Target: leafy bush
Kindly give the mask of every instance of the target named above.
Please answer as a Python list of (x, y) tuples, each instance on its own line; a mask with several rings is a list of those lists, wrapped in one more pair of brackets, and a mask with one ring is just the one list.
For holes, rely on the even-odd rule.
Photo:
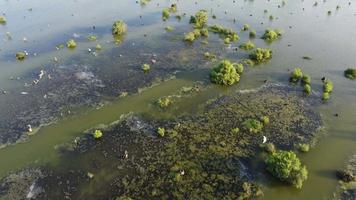
[(112, 27), (112, 33), (114, 37), (118, 37), (123, 35), (125, 34), (127, 30), (127, 25), (121, 20), (117, 20), (119, 21), (115, 21)]
[(6, 22), (6, 18), (4, 16), (0, 16), (0, 24), (5, 24)]
[(240, 76), (235, 68), (233, 63), (232, 63), (228, 60), (222, 60), (218, 66), (212, 69), (210, 76), (211, 81), (214, 83), (222, 85), (232, 85), (240, 80)]
[(291, 74), (291, 77), (290, 78), (291, 82), (295, 82), (295, 83), (302, 79), (303, 75), (303, 73), (301, 69), (299, 68), (295, 68)]
[(311, 88), (310, 84), (304, 84), (303, 86), (303, 90), (306, 94), (310, 94), (311, 92)]
[(242, 30), (242, 31), (246, 31), (250, 29), (250, 26), (248, 24), (244, 24)]
[(251, 30), (249, 33), (249, 37), (251, 38), (255, 38), (256, 36), (256, 31), (255, 30)]
[(267, 170), (274, 176), (278, 178), (283, 181), (287, 182), (291, 184), (297, 188), (301, 188), (303, 183), (307, 178), (308, 174), (307, 170), (305, 166), (301, 164), (301, 162), (295, 153), (291, 151), (278, 151), (268, 156), (267, 160), (266, 161), (267, 166)]
[(90, 35), (90, 37), (89, 35), (87, 39), (90, 41), (96, 41), (97, 39), (98, 38), (94, 35)]
[(172, 32), (174, 28), (172, 26), (168, 26), (164, 28), (166, 29), (165, 30), (168, 32)]
[(162, 18), (163, 20), (167, 20), (170, 16), (170, 9), (168, 8), (164, 8), (162, 12)]
[(165, 128), (159, 127), (158, 127), (157, 131), (158, 135), (161, 135), (159, 136), (164, 137), (165, 133)]
[(208, 20), (208, 14), (206, 10), (202, 10), (198, 11), (195, 15), (196, 16), (191, 16), (190, 23), (195, 24), (195, 27), (198, 28), (203, 28), (206, 24)]
[(251, 59), (257, 63), (261, 63), (266, 62), (272, 58), (272, 55), (273, 53), (271, 49), (256, 48), (258, 49), (256, 49), (251, 53), (249, 57), (251, 58), (249, 59)]
[(346, 78), (348, 78), (354, 80), (356, 79), (356, 68), (350, 68), (346, 70), (345, 70), (344, 74)]
[(72, 39), (67, 42), (67, 47), (71, 49), (77, 48), (75, 47), (77, 46), (76, 42)]
[(250, 41), (248, 41), (244, 43), (239, 46), (240, 49), (247, 50), (251, 50), (255, 48), (255, 45)]
[(277, 39), (281, 36), (281, 31), (277, 30), (267, 29), (262, 37), (262, 39), (266, 40), (267, 41), (271, 42)]
[(310, 148), (310, 145), (308, 144), (299, 144), (298, 149), (300, 150), (298, 151), (305, 152), (309, 152)]
[(235, 68), (237, 73), (241, 75), (242, 74), (244, 70), (244, 66), (240, 63), (234, 63), (233, 65)]
[(303, 84), (307, 84), (310, 85), (311, 83), (311, 77), (308, 75), (306, 75), (304, 74), (301, 81), (302, 81)]
[(324, 83), (323, 87), (324, 91), (324, 92), (329, 93), (331, 93), (333, 90), (333, 85), (332, 81), (328, 80), (325, 80)]
[(322, 95), (322, 100), (326, 101), (330, 99), (330, 94), (326, 92), (325, 91)]
[(95, 130), (93, 134), (94, 139), (98, 139), (101, 138), (103, 134), (101, 130)]
[(22, 61), (26, 58), (26, 53), (21, 51), (19, 52), (17, 52), (16, 55), (17, 60)]
[(224, 28), (223, 26), (219, 25), (212, 25), (214, 26), (210, 26), (209, 29), (211, 32), (216, 33), (225, 38), (226, 41), (226, 38), (230, 38), (228, 39), (230, 42), (234, 42), (238, 40), (239, 38), (238, 34), (236, 34), (238, 33), (232, 30), (233, 29)]
[(145, 73), (149, 72), (150, 70), (150, 65), (148, 64), (143, 64), (141, 68)]
[(172, 99), (169, 95), (168, 97), (163, 97), (159, 99), (158, 98), (157, 104), (158, 102), (159, 107), (163, 108), (167, 108), (169, 106), (173, 103)]
[(264, 116), (261, 118), (261, 122), (262, 121), (264, 125), (268, 125), (270, 122), (270, 120), (268, 116)]
[(196, 39), (194, 32), (190, 32), (186, 34), (185, 33), (184, 39), (185, 41), (192, 42)]
[(258, 120), (254, 119), (248, 119), (242, 123), (244, 124), (243, 125), (245, 129), (252, 133), (258, 133), (258, 132), (262, 131), (263, 127), (264, 127), (263, 123)]

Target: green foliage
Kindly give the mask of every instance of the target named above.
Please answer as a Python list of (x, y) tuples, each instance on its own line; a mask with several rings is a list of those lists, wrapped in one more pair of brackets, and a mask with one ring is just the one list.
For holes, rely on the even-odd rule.
[(102, 50), (102, 46), (99, 44), (97, 44), (95, 48), (97, 48), (95, 49), (99, 51)]
[(261, 122), (262, 121), (264, 125), (268, 125), (270, 122), (270, 120), (268, 116), (264, 116), (261, 118)]
[(270, 20), (274, 20), (274, 16), (272, 15), (270, 15), (269, 18)]
[(77, 48), (75, 47), (77, 46), (76, 42), (72, 39), (67, 42), (67, 47), (71, 49)]
[(16, 58), (17, 60), (22, 61), (26, 58), (26, 53), (21, 51), (16, 53)]
[(192, 42), (196, 39), (194, 32), (190, 32), (186, 34), (185, 33), (184, 39), (185, 41)]
[(6, 24), (6, 20), (7, 21), (5, 17), (4, 16), (0, 16), (0, 24)]
[(117, 21), (115, 21), (112, 27), (112, 35), (115, 37), (119, 37), (123, 36), (126, 33), (127, 29), (127, 25), (123, 22), (125, 21), (119, 20)]
[(103, 134), (102, 131), (97, 129), (97, 130), (94, 131), (93, 135), (94, 139), (97, 139), (101, 138)]
[(310, 85), (311, 83), (311, 77), (308, 75), (304, 74), (301, 81), (302, 81), (303, 84), (307, 84)]
[[(125, 196), (120, 196), (122, 197), (117, 197), (116, 200), (132, 200), (132, 198)], [(143, 1), (147, 1), (149, 0), (145, 0)], [(144, 0), (140, 0), (142, 1)]]
[(231, 131), (232, 134), (236, 134), (239, 133), (240, 129), (239, 131), (239, 128), (235, 127), (237, 128), (233, 128)]
[(247, 50), (251, 50), (255, 48), (255, 45), (250, 41), (248, 41), (244, 43), (239, 46), (240, 49)]
[(235, 68), (233, 63), (232, 63), (228, 60), (222, 60), (218, 66), (212, 69), (211, 73), (210, 74), (210, 78), (212, 82), (217, 84), (224, 85), (232, 85), (240, 80), (240, 76)]
[(291, 82), (297, 83), (298, 81), (302, 79), (303, 75), (303, 73), (301, 69), (299, 68), (294, 68), (293, 73), (292, 71), (291, 76), (290, 78)]
[(201, 36), (208, 37), (209, 36), (209, 32), (207, 28), (204, 28), (200, 29), (200, 32)]
[(167, 26), (166, 28), (165, 26), (165, 30), (168, 32), (171, 32), (175, 29), (171, 26)]
[(150, 65), (148, 64), (143, 64), (141, 68), (145, 73), (149, 72), (150, 70)]
[(166, 130), (165, 132), (165, 128), (159, 127), (158, 127), (157, 131), (158, 135), (161, 135), (159, 136), (164, 137)]
[(90, 35), (90, 37), (89, 35), (87, 39), (90, 41), (96, 41), (97, 39), (98, 38), (94, 35)]
[(233, 65), (235, 68), (237, 73), (241, 75), (242, 74), (244, 70), (244, 66), (240, 63), (234, 63)]
[(208, 20), (208, 14), (206, 10), (202, 10), (198, 11), (195, 15), (196, 16), (191, 16), (190, 23), (195, 24), (195, 27), (198, 28), (203, 28), (206, 24)]
[(333, 82), (329, 80), (326, 80), (322, 83), (324, 84), (323, 87), (324, 92), (329, 93), (331, 93), (333, 90)]
[(216, 59), (218, 57), (216, 55), (208, 52), (205, 52), (204, 54), (204, 58), (210, 60)]
[(348, 68), (348, 69), (344, 71), (344, 73), (345, 77), (351, 79), (351, 80), (355, 80), (356, 78), (356, 68)]
[(157, 103), (160, 108), (166, 108), (172, 104), (173, 104), (173, 101), (171, 97), (169, 96), (167, 97), (163, 97), (159, 99), (158, 99)]
[(140, 3), (143, 7), (143, 5), (147, 5), (151, 0), (140, 0)]
[(310, 94), (311, 92), (311, 88), (310, 84), (304, 84), (303, 86), (303, 90), (306, 94)]
[(310, 145), (308, 144), (299, 144), (298, 147), (299, 151), (304, 152), (304, 153), (309, 152), (310, 148)]
[(237, 33), (231, 29), (225, 28), (223, 26), (219, 25), (212, 25), (214, 26), (210, 26), (209, 29), (211, 32), (216, 33), (223, 37), (226, 41), (227, 38), (229, 38), (228, 40), (229, 44), (230, 42), (234, 42), (238, 40), (239, 38), (238, 34)]
[(171, 4), (171, 8), (170, 6), (169, 10), (172, 14), (173, 13), (177, 12), (177, 4)]
[(243, 124), (244, 128), (250, 132), (251, 133), (257, 133), (261, 131), (262, 131), (263, 127), (264, 127), (263, 123), (258, 120), (254, 119), (248, 119), (243, 122)]
[(244, 24), (242, 30), (242, 31), (246, 31), (250, 29), (250, 26), (248, 24)]
[(170, 16), (170, 9), (168, 8), (164, 8), (162, 12), (162, 18), (163, 20), (167, 20)]
[(255, 30), (251, 30), (249, 33), (249, 37), (251, 38), (255, 38), (256, 36), (256, 31)]
[(267, 166), (267, 170), (273, 175), (283, 181), (287, 182), (291, 184), (297, 188), (301, 188), (303, 183), (307, 178), (308, 174), (306, 167), (302, 165), (299, 159), (295, 153), (291, 151), (279, 151), (270, 155), (269, 155), (266, 161)]
[(281, 32), (277, 30), (267, 29), (262, 37), (262, 39), (263, 39), (267, 41), (271, 42), (277, 39), (281, 36)]
[(267, 151), (266, 152), (271, 154), (276, 152), (276, 148), (274, 144), (272, 143), (264, 143), (266, 144), (262, 144), (261, 147), (265, 150), (263, 151)]
[(258, 48), (256, 49), (251, 53), (249, 57), (254, 61), (259, 64), (260, 63), (266, 62), (270, 60), (272, 58), (272, 54), (273, 54), (271, 49), (268, 49)]
[(326, 92), (323, 92), (322, 96), (322, 100), (326, 101), (330, 99), (330, 94)]

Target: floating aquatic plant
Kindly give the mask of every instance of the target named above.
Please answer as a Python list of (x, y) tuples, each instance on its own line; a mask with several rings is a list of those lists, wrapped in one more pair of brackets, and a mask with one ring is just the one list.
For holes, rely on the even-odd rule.
[(301, 162), (295, 153), (291, 151), (279, 151), (269, 155), (266, 161), (267, 166), (267, 170), (274, 176), (278, 178), (282, 181), (288, 182), (297, 188), (301, 188), (303, 183), (307, 178), (308, 174), (308, 172), (306, 168)]
[(127, 29), (127, 25), (122, 20), (118, 20), (117, 22), (116, 20), (112, 26), (112, 34), (114, 37), (118, 37), (122, 36), (126, 33)]
[(202, 10), (198, 11), (195, 15), (196, 16), (191, 16), (190, 23), (195, 24), (196, 29), (197, 28), (201, 28), (205, 26), (208, 20), (208, 14), (206, 10)]
[(141, 68), (145, 73), (149, 72), (150, 70), (150, 65), (148, 64), (143, 64)]
[(344, 75), (347, 79), (348, 78), (352, 80), (355, 80), (356, 78), (356, 68), (349, 68), (344, 71)]
[(26, 53), (21, 51), (16, 53), (16, 58), (17, 60), (22, 61), (26, 58)]
[(0, 24), (5, 24), (7, 20), (6, 19), (4, 16), (0, 16)]
[(243, 43), (238, 47), (241, 48), (239, 49), (248, 50), (246, 51), (251, 50), (255, 48), (255, 45), (250, 41), (246, 41), (248, 42)]
[(87, 39), (90, 41), (96, 41), (97, 39), (98, 38), (94, 35), (90, 35), (90, 37), (89, 35)]
[(94, 139), (97, 139), (101, 138), (103, 134), (102, 131), (97, 129), (97, 130), (94, 131), (93, 135)]
[(244, 128), (250, 132), (251, 133), (257, 133), (261, 131), (262, 131), (262, 130), (264, 126), (262, 122), (258, 120), (254, 119), (248, 119), (243, 122), (243, 124)]
[(158, 127), (157, 131), (158, 135), (161, 135), (159, 136), (164, 137), (166, 130), (165, 132), (165, 128), (159, 127)]
[(290, 81), (291, 79), (291, 82), (297, 83), (298, 81), (302, 79), (303, 75), (303, 73), (301, 69), (299, 68), (295, 68), (291, 74)]
[(210, 74), (210, 78), (213, 83), (223, 85), (232, 85), (240, 80), (240, 76), (235, 68), (233, 63), (232, 63), (228, 60), (222, 60), (218, 66), (212, 69), (212, 70)]
[(250, 59), (251, 59), (257, 63), (257, 64), (269, 61), (272, 57), (272, 51), (273, 50), (269, 49), (258, 48), (256, 49), (249, 55)]
[(184, 40), (187, 41), (192, 42), (196, 39), (195, 36), (194, 32), (190, 32), (186, 34), (185, 33)]
[(77, 46), (76, 42), (72, 39), (67, 42), (67, 47), (71, 49), (77, 48), (75, 47)]
[(271, 42), (277, 39), (281, 36), (281, 31), (277, 30), (278, 29), (274, 30), (272, 29), (267, 29), (262, 37), (262, 39), (267, 40), (265, 41)]

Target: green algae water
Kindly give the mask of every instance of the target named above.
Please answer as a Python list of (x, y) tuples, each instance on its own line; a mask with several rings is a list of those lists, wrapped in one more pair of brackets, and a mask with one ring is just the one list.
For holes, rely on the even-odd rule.
[[(125, 59), (125, 49), (114, 50), (118, 46), (112, 43), (111, 28), (113, 21), (120, 19), (128, 23), (128, 32), (121, 46), (129, 44), (133, 46), (143, 40), (145, 44), (155, 50), (160, 49), (164, 53), (183, 46), (193, 52), (198, 50), (199, 46), (182, 44), (182, 35), (191, 30), (188, 18), (200, 9), (206, 9), (210, 15), (208, 24), (222, 24), (237, 31), (240, 37), (239, 42), (230, 48), (222, 46), (210, 50), (219, 55), (233, 60), (247, 57), (248, 53), (241, 50), (234, 51), (234, 47), (250, 39), (247, 32), (240, 31), (245, 23), (256, 30), (258, 37), (250, 40), (257, 46), (270, 48), (274, 51), (272, 60), (265, 64), (246, 68), (239, 84), (230, 88), (212, 86), (192, 97), (180, 99), (175, 109), (164, 112), (157, 111), (153, 104), (158, 98), (176, 93), (180, 88), (191, 86), (197, 81), (204, 81), (208, 80), (211, 63), (206, 66), (196, 66), (204, 69), (177, 74), (177, 78), (165, 81), (148, 88), (139, 94), (132, 94), (123, 98), (109, 98), (108, 103), (98, 109), (88, 106), (79, 107), (73, 115), (65, 116), (51, 124), (42, 127), (24, 143), (13, 144), (0, 149), (0, 177), (4, 176), (11, 172), (30, 166), (39, 166), (47, 164), (57, 168), (62, 165), (56, 146), (72, 141), (86, 130), (101, 124), (107, 125), (120, 119), (122, 115), (132, 112), (149, 114), (158, 118), (172, 118), (184, 114), (188, 115), (198, 112), (200, 105), (211, 99), (238, 89), (251, 89), (261, 86), (265, 80), (288, 84), (290, 70), (298, 66), (312, 77), (312, 88), (315, 93), (320, 93), (322, 89), (321, 77), (326, 77), (334, 82), (334, 89), (330, 101), (315, 108), (321, 113), (325, 126), (322, 137), (308, 153), (298, 154), (308, 169), (309, 176), (302, 189), (298, 190), (282, 183), (267, 174), (258, 175), (258, 182), (263, 186), (264, 196), (260, 199), (332, 199), (338, 180), (335, 175), (335, 170), (341, 168), (350, 155), (356, 152), (356, 82), (344, 78), (343, 71), (347, 68), (356, 66), (356, 40), (354, 36), (356, 3), (342, 0), (318, 1), (318, 5), (314, 7), (314, 1), (289, 1), (284, 5), (279, 1), (226, 1), (222, 0), (206, 1), (150, 1), (145, 7), (133, 1), (106, 1), (102, 4), (95, 1), (53, 1), (45, 3), (37, 0), (28, 1), (0, 1), (0, 13), (4, 13), (8, 22), (0, 27), (0, 90), (8, 93), (0, 95), (0, 120), (5, 120), (19, 101), (24, 103), (27, 97), (19, 94), (27, 89), (24, 85), (27, 76), (36, 76), (42, 68), (51, 66), (58, 67), (67, 63), (82, 65), (90, 64), (93, 57), (88, 52), (88, 48), (94, 49), (96, 43), (100, 43), (105, 49), (98, 53), (98, 57), (116, 53), (119, 58)], [(282, 38), (272, 43), (267, 43), (259, 38), (266, 28), (278, 28), (283, 30)], [(162, 21), (161, 16), (162, 9), (171, 6), (172, 2), (177, 4), (178, 14), (187, 13), (180, 22), (172, 16), (168, 21)], [(78, 47), (74, 50), (63, 49), (58, 51), (54, 48), (60, 44), (64, 44), (71, 38), (77, 39)], [(16, 51), (27, 51), (29, 55), (25, 61), (19, 62), (15, 60)], [(117, 68), (114, 64), (103, 63), (102, 70), (94, 70), (93, 74), (109, 69), (106, 73)], [(94, 43), (88, 43), (85, 38), (91, 34), (98, 35), (98, 40)], [(164, 71), (173, 61), (171, 60), (160, 66)], [(210, 34), (213, 39), (209, 44), (218, 44), (219, 39)], [(167, 26), (173, 26), (174, 30), (168, 33), (163, 29)], [(176, 59), (184, 59), (178, 52), (172, 52)], [(109, 177), (111, 172), (103, 172), (99, 177)], [(58, 57), (60, 64), (54, 65), (54, 57)], [(128, 80), (114, 83), (123, 85), (128, 84)], [(140, 60), (143, 54), (138, 54), (135, 59)], [(139, 51), (140, 47), (136, 47), (129, 50)], [(302, 59), (307, 55), (311, 60)], [(76, 56), (84, 58), (76, 61)], [(171, 45), (160, 45), (167, 42)], [(216, 19), (211, 18), (214, 13)], [(274, 20), (269, 19), (272, 14)], [(130, 62), (124, 64), (131, 66)], [(153, 58), (143, 61), (148, 62)], [(1, 129), (7, 131), (6, 127)]]

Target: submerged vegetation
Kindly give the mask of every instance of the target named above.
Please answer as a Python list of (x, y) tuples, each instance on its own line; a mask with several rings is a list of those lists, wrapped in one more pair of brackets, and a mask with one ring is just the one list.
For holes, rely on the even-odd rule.
[(348, 69), (344, 71), (344, 76), (349, 79), (354, 80), (356, 79), (356, 68), (348, 68)]
[(269, 61), (272, 57), (272, 51), (273, 50), (269, 49), (258, 48), (256, 49), (249, 55), (250, 59), (251, 59), (258, 64), (263, 63)]
[(308, 172), (306, 168), (301, 162), (295, 153), (291, 151), (278, 151), (274, 153), (273, 153), (267, 158), (266, 162), (267, 166), (267, 170), (273, 175), (283, 181), (287, 182), (291, 184), (297, 188), (301, 188), (303, 184), (303, 182), (307, 179), (308, 175)]
[[(212, 82), (217, 84), (224, 85), (232, 85), (240, 81), (240, 75), (236, 69), (233, 63), (232, 63), (228, 60), (222, 60), (218, 66), (212, 69), (212, 70), (210, 74), (210, 78)], [(241, 68), (239, 71), (242, 72)], [(238, 66), (241, 67), (241, 65)]]

